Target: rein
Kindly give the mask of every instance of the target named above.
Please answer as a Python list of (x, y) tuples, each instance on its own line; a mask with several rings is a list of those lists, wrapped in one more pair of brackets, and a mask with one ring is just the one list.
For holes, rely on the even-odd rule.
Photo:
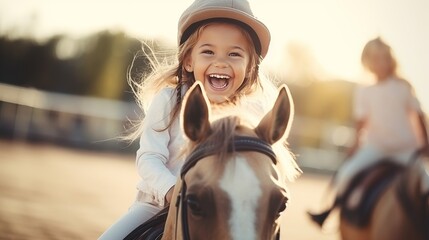
[[(181, 208), (182, 215), (181, 219), (182, 223), (182, 232), (184, 240), (190, 240), (187, 212), (187, 207), (186, 196), (187, 186), (184, 177), (189, 170), (198, 162), (202, 159), (208, 156), (217, 154), (219, 151), (215, 144), (203, 143), (196, 148), (187, 158), (181, 170), (182, 187), (180, 193), (177, 198), (176, 205), (177, 212), (176, 213), (176, 239), (177, 237), (177, 228), (178, 224), (179, 208)], [(240, 136), (236, 136), (229, 142), (227, 152), (231, 153), (241, 151), (248, 151), (259, 152), (267, 156), (271, 159), (274, 164), (277, 164), (277, 159), (275, 154), (270, 145), (266, 142), (255, 137)]]

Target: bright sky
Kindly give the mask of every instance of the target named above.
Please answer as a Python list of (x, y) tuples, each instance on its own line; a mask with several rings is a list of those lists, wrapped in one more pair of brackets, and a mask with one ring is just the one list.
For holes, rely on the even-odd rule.
[[(286, 59), (286, 46), (290, 43), (299, 43), (308, 47), (324, 71), (332, 76), (354, 81), (362, 81), (362, 69), (360, 63), (360, 54), (364, 44), (374, 37), (381, 36), (392, 46), (398, 59), (403, 75), (413, 84), (425, 110), (429, 113), (429, 13), (429, 1), (425, 0), (259, 0), (250, 0), (256, 15), (270, 28), (272, 35), (272, 42), (269, 54), (264, 61), (266, 67), (280, 72), (287, 71), (283, 64)], [(124, 31), (135, 37), (156, 38), (163, 37), (174, 43), (176, 36), (177, 20), (182, 12), (193, 0), (110, 0), (106, 1), (84, 0), (0, 0), (0, 33), (9, 32), (19, 36), (29, 34), (44, 39), (54, 34), (63, 33), (76, 37), (87, 35), (95, 31), (107, 29)]]

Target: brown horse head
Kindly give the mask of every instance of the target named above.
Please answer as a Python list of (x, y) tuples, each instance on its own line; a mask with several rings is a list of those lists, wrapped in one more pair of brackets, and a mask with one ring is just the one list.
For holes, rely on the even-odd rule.
[(190, 152), (182, 170), (182, 174), (175, 187), (175, 195), (178, 201), (173, 203), (177, 207), (171, 207), (167, 221), (163, 239), (244, 239), (248, 240), (265, 239), (274, 239), (279, 230), (278, 221), (279, 215), (285, 210), (287, 199), (285, 182), (281, 181), (281, 173), (278, 169), (278, 160), (270, 145), (283, 140), (289, 127), (293, 109), (289, 91), (285, 86), (280, 88), (278, 97), (272, 109), (262, 119), (257, 126), (253, 127), (238, 116), (229, 116), (210, 122), (210, 107), (201, 84), (197, 83), (188, 92), (182, 110), (182, 122), (186, 136), (190, 139), (189, 148)]

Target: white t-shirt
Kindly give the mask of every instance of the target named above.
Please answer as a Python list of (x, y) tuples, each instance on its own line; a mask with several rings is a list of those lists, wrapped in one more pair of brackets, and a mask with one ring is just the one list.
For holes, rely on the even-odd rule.
[[(182, 149), (186, 144), (186, 140), (183, 132), (181, 128), (180, 117), (176, 117), (173, 121), (172, 126), (163, 131), (158, 131), (164, 129), (170, 121), (170, 113), (175, 104), (176, 98), (174, 88), (164, 88), (155, 96), (146, 112), (146, 115), (143, 124), (142, 133), (140, 137), (140, 147), (137, 152), (136, 159), (137, 169), (141, 179), (137, 185), (137, 188), (144, 193), (152, 196), (152, 200), (161, 206), (165, 205), (165, 196), (169, 189), (175, 184), (184, 160), (184, 156), (182, 156)], [(259, 116), (259, 120), (266, 113), (264, 104), (256, 98), (243, 98), (241, 105), (249, 114)]]
[(354, 108), (354, 114), (356, 119), (360, 120), (364, 119), (366, 124), (362, 141), (376, 147), (381, 150), (391, 152), (409, 150), (414, 150), (419, 147), (417, 138), (412, 120), (413, 114), (418, 113), (422, 111), (418, 100), (413, 93), (410, 85), (402, 80), (394, 78), (390, 78), (373, 85), (358, 89), (355, 95)]

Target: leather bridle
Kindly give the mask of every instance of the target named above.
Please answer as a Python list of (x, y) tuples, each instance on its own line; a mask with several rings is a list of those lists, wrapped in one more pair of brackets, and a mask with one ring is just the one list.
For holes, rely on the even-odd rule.
[[(179, 212), (179, 208), (181, 208), (182, 233), (184, 240), (190, 240), (189, 228), (188, 224), (187, 207), (186, 196), (187, 186), (184, 178), (187, 172), (198, 162), (202, 159), (208, 156), (217, 154), (219, 150), (217, 145), (210, 143), (202, 143), (188, 156), (181, 170), (181, 174), (182, 184), (181, 191), (177, 198), (176, 203), (176, 239), (177, 237), (177, 227)], [(260, 139), (255, 137), (241, 136), (235, 136), (232, 141), (229, 142), (227, 151), (230, 153), (240, 151), (248, 151), (259, 152), (266, 155), (271, 159), (274, 164), (277, 164), (277, 158), (271, 146), (266, 142)]]

